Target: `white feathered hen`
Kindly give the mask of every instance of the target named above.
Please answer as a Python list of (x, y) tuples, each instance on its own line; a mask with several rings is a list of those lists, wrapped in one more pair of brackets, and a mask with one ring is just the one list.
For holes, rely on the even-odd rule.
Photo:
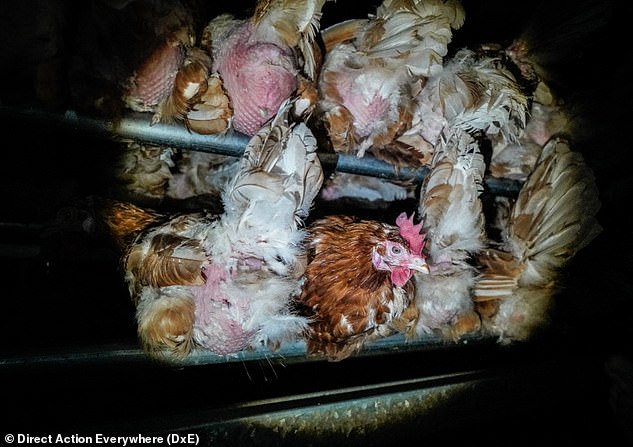
[(554, 296), (564, 288), (562, 271), (575, 255), (595, 238), (602, 230), (595, 217), (601, 206), (593, 172), (586, 164), (581, 154), (570, 149), (569, 143), (563, 136), (556, 136), (545, 144), (535, 169), (524, 184), (503, 225), (502, 241), (498, 248), (492, 245), (476, 255), (481, 274), (474, 288), (474, 298), (477, 310), (482, 317), (484, 333), (498, 337), (500, 342), (508, 343), (514, 340), (526, 340), (546, 326)]
[(317, 142), (306, 124), (289, 122), (287, 117), (293, 102), (286, 102), (272, 122), (251, 139), (240, 162), (239, 171), (222, 193), (224, 212), (221, 216), (197, 214), (166, 216), (146, 212), (128, 204), (114, 205), (107, 218), (119, 241), (126, 242), (134, 231), (139, 234), (127, 246), (123, 262), (126, 280), (137, 309), (138, 332), (142, 345), (150, 355), (158, 358), (177, 359), (198, 348), (222, 355), (234, 354), (245, 349), (262, 346), (273, 348), (286, 339), (300, 335), (308, 322), (290, 310), (289, 300), (300, 291), (305, 262), (302, 220), (306, 218), (323, 180), (321, 165), (315, 153)]
[(415, 112), (414, 99), (424, 85), (426, 78), (440, 71), (452, 37), (452, 30), (461, 27), (464, 21), (464, 12), (458, 0), (384, 0), (374, 15), (364, 20), (345, 21), (322, 31), (327, 50), (319, 81), (319, 117), (323, 122), (334, 151), (355, 154), (361, 157), (367, 152), (396, 166), (420, 167), (428, 160), (428, 153), (411, 148), (407, 142), (397, 141), (402, 134), (410, 128)]
[(480, 147), (482, 139), (487, 138), (515, 142), (526, 123), (528, 100), (515, 78), (502, 64), (500, 59), (478, 54), (465, 48), (458, 51), (445, 65), (443, 70), (431, 76), (417, 98), (417, 120), (407, 135), (420, 137), (433, 148), (429, 174), (424, 180), (420, 194), (419, 213), (425, 224), (428, 240), (430, 275), (416, 275), (416, 295), (420, 316), (417, 327), (417, 336), (437, 331), (446, 338), (457, 340), (465, 334), (479, 330), (481, 321), (474, 309), (472, 290), (478, 273), (472, 262), (472, 256), (486, 245), (487, 239), (481, 197), (486, 166)]
[(431, 170), (422, 184), (418, 211), (424, 222), (423, 230), (427, 235), (427, 261), (429, 265), (430, 274), (414, 274), (416, 302), (419, 312), (415, 335), (420, 336), (436, 332), (448, 339), (457, 341), (462, 335), (480, 330), (480, 320), (474, 308), (472, 292), (478, 273), (472, 262), (472, 255), (482, 249), (486, 241), (485, 223), (480, 195), (483, 190), (482, 182), (486, 165), (477, 144), (469, 134), (457, 129), (437, 146), (431, 165)]
[(433, 152), (446, 134), (458, 129), (472, 134), (483, 134), (488, 138), (501, 141), (507, 144), (516, 142), (521, 134), (526, 123), (529, 104), (529, 100), (515, 76), (506, 67), (500, 57), (482, 54), (463, 47), (446, 62), (442, 70), (429, 78), (425, 86), (416, 97), (416, 110), (414, 122), (402, 138), (412, 142), (417, 141), (419, 148), (429, 144)]

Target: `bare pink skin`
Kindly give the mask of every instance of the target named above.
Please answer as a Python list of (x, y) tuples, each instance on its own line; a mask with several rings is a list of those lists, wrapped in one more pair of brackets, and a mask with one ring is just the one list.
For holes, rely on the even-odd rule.
[(179, 68), (184, 58), (184, 50), (179, 46), (174, 46), (166, 44), (156, 50), (156, 51), (139, 69), (127, 93), (127, 100), (130, 106), (137, 111), (152, 111), (163, 100), (171, 93), (175, 78)]
[(239, 132), (252, 136), (275, 115), (282, 102), (291, 96), (296, 91), (298, 83), (294, 57), (291, 53), (272, 43), (254, 41), (253, 35), (253, 24), (246, 22), (236, 29), (224, 43), (214, 64), (214, 68), (220, 75), (233, 107), (233, 128)]
[(248, 306), (248, 302), (231, 301), (224, 296), (219, 285), (228, 279), (228, 274), (223, 266), (208, 265), (204, 271), (206, 281), (205, 285), (193, 288), (194, 299), (196, 306), (194, 329), (194, 336), (200, 345), (220, 355), (224, 355), (236, 353), (249, 346), (256, 331), (248, 331), (243, 328), (240, 322), (232, 317), (235, 313), (231, 306), (236, 306), (245, 313)]
[(342, 104), (351, 113), (354, 118), (354, 128), (358, 137), (363, 138), (371, 134), (375, 127), (376, 121), (380, 121), (384, 120), (389, 108), (389, 99), (382, 96), (376, 91), (370, 101), (366, 101), (357, 91), (358, 87), (353, 85), (353, 75), (359, 74), (355, 72), (345, 76), (341, 75), (338, 79), (340, 82), (337, 87), (342, 100)]

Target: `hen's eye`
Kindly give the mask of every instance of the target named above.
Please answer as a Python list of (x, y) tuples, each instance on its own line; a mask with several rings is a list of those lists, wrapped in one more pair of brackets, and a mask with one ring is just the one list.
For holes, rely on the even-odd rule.
[(402, 252), (402, 248), (399, 246), (392, 246), (391, 249), (392, 254), (397, 255), (401, 254)]

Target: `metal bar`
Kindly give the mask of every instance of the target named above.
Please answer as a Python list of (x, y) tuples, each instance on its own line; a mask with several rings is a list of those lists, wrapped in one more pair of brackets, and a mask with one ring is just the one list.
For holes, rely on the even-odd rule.
[[(332, 446), (356, 444), (363, 439), (376, 441), (376, 436), (385, 436), (390, 430), (382, 431), (383, 427), (399, 426), (403, 430), (408, 427), (407, 436), (441, 428), (451, 428), (472, 421), (475, 408), (483, 409), (482, 398), (502, 385), (502, 377), (497, 371), (479, 370), (470, 370), (448, 374), (317, 392), (286, 396), (258, 401), (249, 401), (220, 408), (212, 408), (189, 412), (170, 414), (168, 419), (151, 417), (129, 424), (117, 424), (116, 428), (103, 425), (92, 428), (95, 432), (137, 433), (140, 425), (146, 433), (160, 434), (180, 433), (186, 436), (195, 434), (201, 445), (244, 445), (244, 440), (250, 440), (247, 445), (318, 445)], [(452, 417), (438, 420), (434, 415), (447, 413)]]
[[(65, 351), (47, 352), (33, 352), (16, 356), (0, 357), (0, 368), (34, 366), (38, 367), (84, 364), (108, 364), (114, 361), (124, 361), (153, 362), (134, 342), (128, 344), (104, 345), (96, 345), (83, 348), (71, 348)], [(221, 355), (202, 350), (195, 351), (185, 358), (178, 360), (165, 359), (161, 364), (178, 367), (236, 362), (246, 362), (263, 360), (270, 361), (281, 361), (285, 366), (294, 363), (316, 362), (325, 361), (322, 357), (307, 355), (305, 340), (296, 340), (283, 343), (276, 351), (263, 347), (242, 351), (229, 355)], [(496, 345), (496, 339), (473, 334), (465, 336), (459, 344), (449, 342), (437, 335), (424, 335), (415, 340), (406, 340), (402, 334), (396, 334), (366, 344), (360, 352), (356, 354), (355, 358), (397, 353), (422, 351), (445, 347), (456, 347), (468, 344), (481, 346)]]
[[(183, 125), (162, 123), (150, 125), (150, 115), (137, 112), (130, 112), (120, 119), (115, 121), (77, 113), (76, 111), (68, 110), (63, 113), (56, 113), (30, 108), (17, 108), (0, 106), (0, 115), (50, 124), (63, 129), (80, 131), (111, 139), (125, 138), (162, 146), (168, 146), (191, 150), (216, 153), (236, 157), (241, 156), (250, 137), (236, 132), (228, 132), (222, 135), (203, 135), (188, 131)], [(368, 155), (360, 158), (353, 155), (326, 153), (320, 153), (319, 157), (324, 167), (335, 171), (381, 178), (390, 180), (415, 181), (420, 183), (429, 170), (425, 168), (417, 170), (405, 168), (397, 169), (393, 166)], [(501, 195), (516, 195), (522, 185), (514, 180), (485, 177), (484, 184), (491, 193)]]

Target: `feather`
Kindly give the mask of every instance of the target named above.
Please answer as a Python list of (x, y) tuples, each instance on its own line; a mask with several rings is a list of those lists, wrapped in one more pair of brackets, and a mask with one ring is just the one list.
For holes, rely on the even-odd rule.
[[(398, 219), (399, 227), (381, 222), (361, 219), (352, 216), (332, 215), (314, 221), (308, 228), (308, 263), (305, 273), (305, 281), (297, 305), (305, 316), (310, 319), (310, 329), (307, 336), (309, 354), (323, 357), (331, 361), (339, 361), (359, 352), (365, 344), (378, 338), (388, 336), (400, 331), (405, 332), (410, 331), (417, 317), (417, 310), (413, 302), (413, 285), (410, 279), (415, 262), (418, 270), (426, 269), (425, 257), (420, 253), (424, 238), (419, 232), (420, 225), (415, 225), (405, 214)], [(390, 247), (394, 247), (402, 260), (399, 264), (391, 255)]]
[(423, 150), (402, 150), (401, 146), (412, 137), (399, 140), (410, 128), (414, 114), (414, 98), (424, 84), (425, 78), (441, 70), (443, 58), (447, 53), (453, 30), (463, 24), (463, 11), (459, 2), (414, 1), (406, 2), (385, 1), (377, 9), (377, 13), (360, 22), (345, 22), (322, 31), (327, 48), (319, 82), (319, 101), (316, 114), (323, 123), (335, 152), (352, 153), (361, 158), (368, 150), (377, 158), (402, 166), (420, 167), (427, 156)]
[(410, 133), (417, 132), (432, 146), (438, 144), (443, 133), (458, 128), (470, 133), (483, 132), (490, 138), (497, 136), (506, 144), (516, 142), (526, 123), (528, 108), (528, 98), (510, 71), (503, 67), (501, 60), (497, 58), (478, 55), (473, 51), (463, 47), (447, 62), (442, 71), (431, 77), (416, 99), (418, 110), (416, 114), (417, 121), (413, 124)]
[(205, 350), (220, 355), (234, 355), (242, 350), (263, 347), (275, 349), (284, 341), (297, 338), (306, 330), (308, 319), (295, 313), (290, 305), (292, 298), (300, 293), (306, 255), (303, 247), (305, 232), (302, 219), (306, 218), (323, 179), (320, 162), (316, 156), (316, 141), (305, 123), (290, 120), (293, 102), (287, 101), (269, 125), (253, 136), (239, 162), (236, 175), (222, 187), (223, 212), (220, 216), (204, 212), (166, 215), (149, 211), (130, 205), (118, 205), (108, 208), (115, 215), (107, 220), (125, 247), (122, 264), (130, 294), (137, 307), (138, 334), (142, 345), (150, 356), (167, 361), (178, 360), (197, 350)]
[(532, 337), (537, 330), (545, 326), (554, 298), (562, 288), (562, 270), (582, 248), (586, 247), (602, 230), (595, 217), (601, 206), (593, 172), (586, 164), (581, 154), (571, 150), (568, 141), (563, 136), (555, 136), (544, 146), (536, 167), (523, 186), (511, 210), (500, 248), (482, 251), (477, 258), (482, 267), (482, 274), (474, 289), (474, 299), (483, 319), (486, 332), (498, 336), (501, 342), (507, 343)]
[(430, 172), (423, 182), (418, 210), (425, 222), (424, 229), (427, 233), (430, 275), (415, 273), (414, 278), (416, 287), (415, 300), (420, 313), (416, 328), (416, 336), (437, 332), (448, 339), (459, 340), (463, 335), (479, 330), (480, 324), (471, 296), (477, 272), (470, 263), (471, 256), (483, 248), (486, 238), (482, 208), (480, 197), (485, 166), (483, 158), (476, 143), (468, 133), (457, 129), (434, 153)]

